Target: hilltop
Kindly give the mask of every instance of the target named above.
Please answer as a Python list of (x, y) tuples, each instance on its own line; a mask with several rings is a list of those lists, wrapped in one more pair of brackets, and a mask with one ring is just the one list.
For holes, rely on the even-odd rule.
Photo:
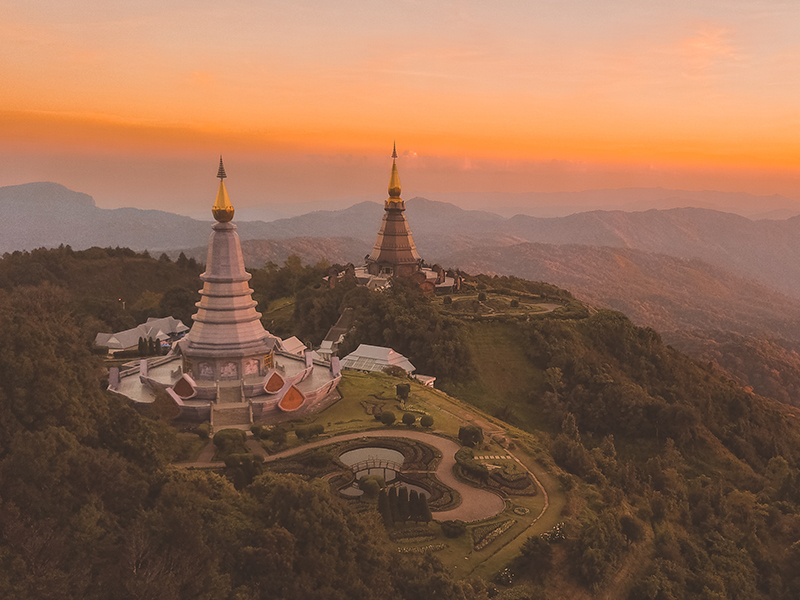
[[(288, 327), (305, 337), (320, 337), (344, 307), (354, 308), (355, 326), (344, 345), (389, 344), (401, 351), (452, 395), (472, 403), (502, 423), (510, 441), (532, 455), (563, 496), (564, 542), (521, 544), (506, 566), (534, 597), (587, 598), (600, 594), (620, 598), (681, 597), (792, 598), (800, 585), (798, 556), (792, 547), (800, 531), (800, 434), (797, 410), (758, 395), (720, 376), (713, 366), (699, 364), (664, 344), (655, 330), (637, 327), (621, 313), (589, 307), (555, 286), (508, 277), (472, 277), (452, 304), (465, 300), (474, 311), (448, 309), (442, 297), (430, 299), (400, 282), (382, 294), (344, 283), (332, 289), (322, 283), (323, 267), (306, 267), (293, 258), (284, 266), (255, 271), (252, 283), (261, 304), (282, 298), (295, 305)], [(98, 278), (117, 261), (127, 261), (130, 304), (116, 307), (116, 318), (133, 318), (137, 303), (162, 293), (167, 280), (184, 272), (183, 290), (196, 290), (197, 265), (118, 250), (76, 252), (64, 249), (4, 257), (0, 262), (4, 292), (0, 295), (0, 347), (16, 350), (0, 354), (0, 496), (4, 504), (3, 535), (0, 546), (14, 564), (18, 595), (0, 580), (3, 596), (101, 597), (108, 588), (127, 598), (135, 590), (167, 590), (175, 599), (200, 585), (215, 597), (234, 598), (232, 583), (254, 595), (265, 573), (271, 585), (280, 578), (286, 598), (309, 597), (304, 581), (324, 595), (327, 581), (360, 594), (341, 573), (380, 573), (390, 562), (405, 575), (381, 580), (381, 598), (413, 598), (437, 577), (442, 597), (484, 599), (499, 582), (457, 581), (430, 556), (421, 561), (396, 559), (378, 522), (367, 512), (359, 516), (333, 498), (327, 483), (274, 474), (235, 479), (233, 486), (224, 476), (173, 471), (166, 467), (193, 434), (176, 432), (165, 420), (145, 418), (101, 393), (101, 372), (80, 329), (104, 321), (108, 304), (91, 304), (91, 283), (80, 283), (94, 264)], [(17, 539), (49, 540), (46, 578)], [(144, 578), (122, 567), (138, 542), (152, 554)], [(381, 375), (371, 391), (369, 376), (358, 378), (364, 394), (384, 396), (391, 385)], [(514, 311), (509, 300), (560, 305), (548, 312)], [(311, 562), (303, 549), (324, 532), (325, 553)], [(296, 551), (282, 568), (269, 548), (295, 545)], [(232, 568), (256, 557), (258, 569)], [(97, 566), (97, 573), (74, 569), (77, 563)], [(347, 431), (347, 415), (335, 419), (338, 430)], [(403, 577), (422, 587), (404, 588)], [(281, 505), (278, 511), (256, 509)]]

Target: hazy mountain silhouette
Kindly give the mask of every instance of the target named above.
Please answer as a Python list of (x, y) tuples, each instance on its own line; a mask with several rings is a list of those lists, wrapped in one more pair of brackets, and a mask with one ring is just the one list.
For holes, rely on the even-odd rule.
[[(681, 208), (637, 212), (595, 211), (554, 218), (541, 218), (519, 215), (507, 219), (491, 212), (465, 210), (447, 203), (415, 198), (408, 201), (406, 214), (420, 253), (429, 262), (455, 260), (454, 254), (480, 246), (508, 246), (524, 242), (602, 246), (633, 249), (690, 259), (696, 258), (793, 295), (800, 295), (800, 216), (784, 220), (751, 220), (734, 214), (699, 208)], [(91, 197), (50, 182), (0, 188), (0, 252), (69, 243), (76, 249), (94, 246), (122, 246), (153, 251), (204, 246), (208, 239), (209, 223), (162, 211), (128, 208), (109, 210), (96, 207)], [(268, 222), (238, 222), (241, 239), (347, 238), (364, 242), (364, 254), (372, 248), (383, 212), (380, 203), (363, 202), (342, 210), (313, 212), (301, 216)]]
[(541, 217), (559, 217), (577, 213), (597, 210), (612, 211), (639, 211), (653, 209), (664, 210), (689, 206), (733, 213), (753, 219), (762, 218), (761, 214), (769, 214), (768, 218), (786, 218), (800, 213), (800, 202), (781, 195), (756, 195), (743, 192), (722, 192), (710, 190), (694, 191), (677, 189), (632, 187), (615, 189), (596, 189), (568, 192), (534, 192), (512, 193), (490, 192), (438, 192), (422, 194), (431, 199), (453, 203), (463, 207), (492, 206), (494, 212), (507, 217), (519, 214)]

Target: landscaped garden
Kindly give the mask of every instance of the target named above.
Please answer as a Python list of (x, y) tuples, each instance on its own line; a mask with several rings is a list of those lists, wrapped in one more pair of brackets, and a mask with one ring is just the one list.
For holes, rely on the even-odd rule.
[[(266, 469), (326, 479), (333, 491), (357, 510), (378, 512), (401, 553), (435, 552), (445, 563), (464, 571), (492, 577), (514, 557), (528, 538), (545, 532), (558, 523), (563, 502), (558, 483), (540, 462), (544, 455), (531, 435), (515, 429), (442, 392), (408, 379), (381, 373), (345, 372), (340, 385), (341, 399), (320, 413), (274, 426), (257, 429), (267, 453), (301, 450), (289, 457), (263, 463)], [(459, 443), (459, 432), (470, 425), (481, 430), (481, 437), (459, 452), (460, 461), (453, 471), (458, 480), (480, 489), (492, 490), (506, 499), (498, 515), (473, 523), (425, 521), (416, 510), (416, 518), (388, 518), (380, 503), (387, 502), (393, 488), (409, 499), (423, 495), (434, 520), (441, 511), (451, 510), (464, 501), (456, 491), (441, 482), (434, 472), (441, 455), (427, 443), (405, 437), (407, 432), (432, 433)], [(402, 471), (395, 474), (368, 469), (361, 477), (338, 458), (353, 449), (376, 447), (391, 449), (403, 454)], [(390, 438), (357, 437), (358, 432), (374, 431), (397, 434)], [(324, 444), (326, 439), (352, 435), (357, 439)], [(530, 471), (546, 486), (547, 494), (531, 476)], [(311, 441), (317, 447), (299, 450)], [(465, 468), (466, 463), (477, 467), (471, 472)], [(384, 418), (390, 412), (394, 418)]]

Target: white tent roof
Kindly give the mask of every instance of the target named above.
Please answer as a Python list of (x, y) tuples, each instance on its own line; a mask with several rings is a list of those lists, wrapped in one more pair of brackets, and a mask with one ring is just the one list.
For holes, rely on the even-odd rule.
[(342, 369), (350, 369), (368, 371), (381, 371), (388, 366), (399, 366), (411, 374), (415, 370), (414, 366), (406, 357), (387, 347), (383, 347), (361, 344), (355, 351), (340, 360)]
[(148, 318), (147, 322), (135, 328), (112, 334), (104, 333), (98, 333), (95, 339), (96, 346), (105, 346), (112, 350), (120, 350), (136, 346), (140, 337), (146, 339), (151, 338), (163, 341), (175, 335), (187, 332), (190, 329), (177, 319), (169, 316), (162, 318)]

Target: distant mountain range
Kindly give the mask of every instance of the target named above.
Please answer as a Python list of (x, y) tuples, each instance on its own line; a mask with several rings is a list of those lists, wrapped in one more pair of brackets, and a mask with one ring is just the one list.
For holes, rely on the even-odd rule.
[(444, 265), (459, 260), (459, 266), (467, 272), (516, 276), (531, 280), (550, 282), (569, 290), (592, 305), (620, 310), (639, 325), (651, 326), (662, 332), (691, 329), (717, 329), (753, 335), (790, 336), (800, 342), (800, 301), (751, 280), (743, 278), (697, 259), (686, 259), (629, 249), (593, 246), (522, 243), (513, 246), (486, 248), (479, 247), (456, 253)]
[[(754, 221), (734, 214), (699, 208), (680, 208), (639, 212), (595, 211), (554, 218), (541, 218), (519, 215), (507, 219), (491, 212), (464, 210), (451, 204), (415, 198), (408, 201), (406, 213), (420, 252), (428, 261), (463, 266), (458, 253), (479, 247), (513, 246), (520, 243), (573, 244), (634, 249), (688, 259), (699, 259), (791, 295), (800, 296), (800, 218)], [(156, 251), (206, 246), (210, 223), (162, 211), (131, 209), (98, 209), (91, 197), (50, 182), (0, 188), (0, 252), (68, 244), (78, 249), (93, 246), (127, 246), (134, 249)], [(349, 238), (347, 256), (356, 255), (354, 240), (364, 242), (358, 257), (369, 252), (382, 218), (382, 205), (372, 202), (363, 202), (342, 210), (313, 212), (301, 216), (268, 222), (256, 221), (238, 223), (241, 239), (285, 240), (292, 238)]]
[(519, 214), (541, 217), (559, 217), (581, 212), (600, 210), (609, 211), (640, 211), (653, 209), (665, 210), (690, 206), (732, 213), (754, 219), (783, 219), (800, 214), (800, 202), (787, 197), (775, 194), (766, 196), (739, 192), (722, 192), (710, 190), (697, 191), (668, 189), (659, 187), (651, 188), (634, 187), (617, 189), (598, 189), (568, 192), (534, 192), (512, 193), (462, 192), (438, 192), (422, 194), (429, 199), (452, 203), (465, 208), (492, 206), (495, 213), (508, 217)]

